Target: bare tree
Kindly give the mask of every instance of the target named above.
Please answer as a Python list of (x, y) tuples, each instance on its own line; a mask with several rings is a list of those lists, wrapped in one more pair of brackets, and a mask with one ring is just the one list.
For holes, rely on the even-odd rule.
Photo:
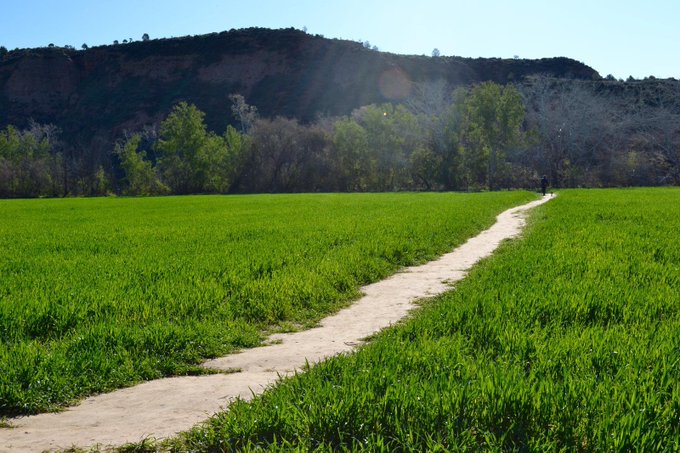
[(255, 106), (250, 105), (245, 102), (245, 98), (239, 94), (231, 94), (229, 97), (232, 103), (231, 111), (234, 116), (240, 123), (241, 129), (241, 133), (247, 133), (254, 123), (258, 116), (257, 109)]
[(552, 185), (561, 186), (597, 185), (595, 168), (598, 163), (598, 156), (613, 151), (611, 146), (621, 119), (617, 117), (617, 110), (608, 98), (597, 94), (590, 86), (580, 83), (542, 77), (536, 77), (520, 88), (527, 108), (527, 125), (538, 134), (534, 146), (525, 157), (532, 161), (535, 169), (540, 173), (549, 174)]

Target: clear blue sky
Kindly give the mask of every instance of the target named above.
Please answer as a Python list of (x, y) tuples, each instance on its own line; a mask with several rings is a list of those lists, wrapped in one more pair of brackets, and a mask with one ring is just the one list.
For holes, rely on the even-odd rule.
[(0, 44), (9, 49), (46, 46), (50, 43), (73, 46), (106, 44), (131, 38), (139, 40), (145, 32), (153, 38), (201, 34), (254, 26), (271, 28), (306, 27), (308, 32), (328, 37), (367, 41), (381, 50), (403, 54), (430, 54), (435, 47), (444, 55), (471, 57), (533, 58), (566, 56), (589, 64), (603, 76), (611, 73), (618, 78), (655, 76), (680, 78), (680, 0), (407, 0), (284, 0), (3, 0), (0, 9)]

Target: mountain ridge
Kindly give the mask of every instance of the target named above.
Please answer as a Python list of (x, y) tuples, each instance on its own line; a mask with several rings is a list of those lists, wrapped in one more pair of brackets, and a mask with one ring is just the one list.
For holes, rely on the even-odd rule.
[(123, 130), (136, 129), (145, 124), (156, 123), (168, 113), (173, 105), (181, 101), (193, 103), (206, 113), (206, 121), (211, 129), (222, 130), (232, 120), (228, 95), (240, 93), (265, 116), (288, 116), (307, 123), (322, 115), (344, 115), (365, 104), (404, 100), (414, 83), (443, 80), (452, 87), (490, 80), (500, 83), (518, 81), (529, 75), (542, 74), (553, 77), (591, 80), (601, 78), (596, 71), (582, 63), (563, 57), (536, 60), (433, 57), (394, 54), (368, 49), (358, 42), (326, 38), (294, 29), (273, 30), (260, 28), (251, 28), (182, 38), (166, 38), (95, 47), (81, 50), (58, 47), (16, 50), (5, 54), (0, 63), (0, 124), (25, 125), (29, 119), (58, 125), (68, 137), (87, 142), (97, 137), (109, 143)]

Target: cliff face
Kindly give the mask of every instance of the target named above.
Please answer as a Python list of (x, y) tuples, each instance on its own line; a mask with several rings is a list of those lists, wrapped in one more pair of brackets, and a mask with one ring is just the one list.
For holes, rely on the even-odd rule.
[(449, 57), (402, 56), (370, 50), (353, 41), (331, 40), (294, 30), (247, 29), (194, 37), (157, 40), (79, 50), (57, 48), (10, 51), (0, 62), (0, 128), (9, 123), (23, 128), (30, 119), (59, 126), (66, 142), (89, 146), (95, 142), (107, 147), (124, 129), (133, 130), (165, 118), (174, 104), (183, 101), (194, 103), (205, 112), (208, 126), (220, 132), (231, 120), (229, 94), (240, 93), (265, 116), (282, 115), (309, 122), (321, 114), (332, 115), (347, 114), (359, 106), (378, 102), (399, 101), (409, 96), (414, 83), (443, 80), (454, 86), (488, 80), (504, 83), (535, 74), (590, 80), (600, 78), (595, 71), (581, 63), (565, 58), (534, 60), (472, 59)]

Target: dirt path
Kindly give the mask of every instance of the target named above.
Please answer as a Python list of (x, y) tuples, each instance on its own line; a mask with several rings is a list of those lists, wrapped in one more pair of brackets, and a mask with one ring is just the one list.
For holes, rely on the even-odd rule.
[(270, 337), (270, 346), (261, 347), (206, 362), (207, 367), (223, 370), (241, 369), (241, 372), (194, 377), (176, 377), (147, 382), (133, 387), (89, 398), (64, 412), (11, 419), (12, 428), (0, 428), (0, 452), (59, 450), (75, 446), (83, 447), (120, 445), (149, 437), (166, 438), (188, 429), (224, 408), (236, 397), (248, 399), (276, 381), (279, 375), (286, 375), (303, 367), (306, 361), (313, 363), (341, 352), (350, 350), (370, 335), (402, 319), (415, 305), (415, 300), (439, 294), (451, 288), (451, 284), (460, 280), (477, 261), (490, 255), (503, 240), (517, 236), (524, 225), (524, 212), (551, 199), (549, 195), (539, 200), (505, 211), (498, 216), (496, 223), (452, 252), (424, 265), (407, 268), (387, 279), (362, 288), (365, 296), (349, 307), (323, 320), (320, 327), (292, 334), (278, 334)]

